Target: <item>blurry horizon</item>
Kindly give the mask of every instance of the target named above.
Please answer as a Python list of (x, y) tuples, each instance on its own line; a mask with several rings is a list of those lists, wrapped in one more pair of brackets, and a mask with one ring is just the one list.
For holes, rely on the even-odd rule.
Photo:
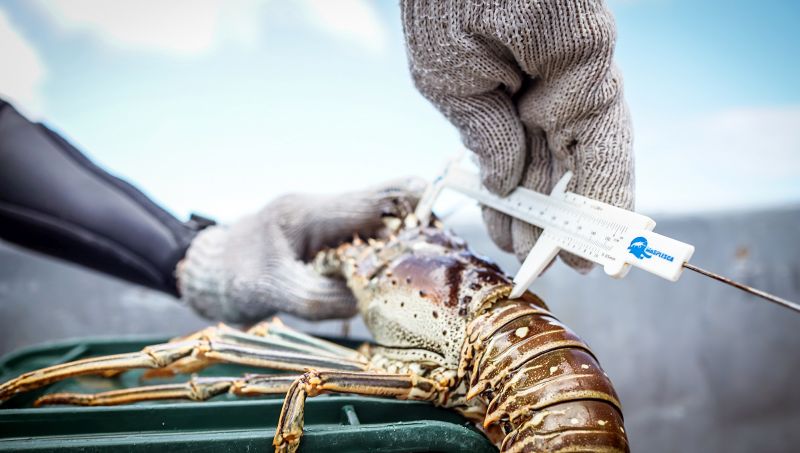
[[(0, 1), (0, 56), (6, 64), (0, 75), (0, 95), (12, 101), (23, 113), (54, 126), (101, 166), (131, 182), (182, 218), (194, 211), (228, 221), (259, 208), (279, 194), (292, 191), (335, 192), (358, 189), (407, 174), (431, 178), (447, 158), (462, 147), (457, 131), (414, 88), (408, 72), (398, 6), (395, 2), (337, 1), (286, 2), (243, 0), (105, 2), (97, 0), (5, 1)], [(686, 0), (621, 0), (608, 2), (618, 26), (616, 63), (621, 67), (633, 119), (637, 168), (637, 210), (649, 214), (752, 209), (800, 203), (800, 91), (795, 83), (800, 36), (793, 30), (800, 16), (800, 5), (792, 2), (690, 2)]]

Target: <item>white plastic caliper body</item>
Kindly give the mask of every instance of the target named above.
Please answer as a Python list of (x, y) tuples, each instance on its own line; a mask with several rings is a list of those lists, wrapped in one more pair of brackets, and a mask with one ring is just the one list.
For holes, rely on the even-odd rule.
[(506, 214), (542, 228), (543, 232), (529, 253), (515, 277), (511, 298), (520, 297), (562, 249), (602, 266), (607, 275), (617, 278), (625, 277), (631, 265), (676, 282), (683, 271), (683, 264), (690, 259), (694, 251), (694, 246), (654, 233), (655, 221), (649, 217), (565, 191), (572, 174), (566, 173), (548, 196), (519, 186), (506, 197), (500, 197), (490, 192), (482, 185), (479, 175), (459, 167), (457, 159), (450, 163), (441, 176), (430, 185), (419, 203), (415, 213), (422, 223), (428, 223), (435, 200), (444, 188), (450, 188)]

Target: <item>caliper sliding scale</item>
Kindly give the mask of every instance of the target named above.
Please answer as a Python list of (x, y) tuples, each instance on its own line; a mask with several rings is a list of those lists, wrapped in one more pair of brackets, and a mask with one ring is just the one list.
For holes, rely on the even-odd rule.
[(694, 251), (694, 246), (653, 232), (656, 222), (649, 217), (565, 191), (572, 174), (568, 171), (555, 186), (549, 196), (519, 186), (506, 197), (495, 195), (484, 187), (478, 174), (458, 167), (458, 159), (454, 159), (427, 189), (417, 207), (415, 214), (424, 225), (429, 221), (435, 200), (446, 186), (501, 212), (541, 228), (543, 232), (536, 242), (513, 280), (514, 286), (510, 297), (517, 298), (532, 284), (562, 249), (602, 266), (607, 275), (622, 279), (633, 266), (675, 282), (686, 268), (799, 312), (800, 305), (702, 269), (688, 263)]

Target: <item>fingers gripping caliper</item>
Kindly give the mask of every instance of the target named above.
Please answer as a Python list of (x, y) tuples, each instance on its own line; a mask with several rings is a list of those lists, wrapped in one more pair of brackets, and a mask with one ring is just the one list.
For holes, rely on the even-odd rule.
[(479, 175), (459, 166), (460, 157), (449, 162), (443, 173), (430, 184), (418, 205), (415, 214), (423, 224), (429, 222), (434, 202), (444, 188), (450, 188), (508, 215), (542, 228), (542, 232), (513, 280), (512, 299), (521, 296), (562, 249), (602, 266), (606, 274), (615, 278), (623, 278), (633, 266), (674, 282), (678, 280), (684, 269), (689, 269), (800, 313), (800, 305), (694, 266), (688, 262), (694, 251), (694, 246), (653, 232), (656, 222), (646, 216), (565, 191), (572, 174), (567, 172), (548, 195), (521, 187), (517, 188), (504, 198), (490, 192), (482, 184)]

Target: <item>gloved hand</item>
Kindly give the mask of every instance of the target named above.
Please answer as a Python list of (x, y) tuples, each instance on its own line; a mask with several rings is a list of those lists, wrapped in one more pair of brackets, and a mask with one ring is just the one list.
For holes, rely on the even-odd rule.
[(396, 212), (398, 204), (415, 207), (425, 183), (413, 179), (395, 181), (371, 190), (334, 196), (288, 195), (278, 198), (255, 214), (244, 218), (228, 226), (212, 226), (201, 231), (192, 242), (183, 261), (178, 265), (177, 274), (181, 298), (206, 317), (240, 323), (258, 321), (280, 311), (311, 319), (342, 318), (352, 316), (356, 309), (354, 298), (343, 281), (317, 275), (307, 262), (319, 250), (351, 239), (356, 233), (365, 237), (373, 235), (382, 225), (381, 214)]
[[(627, 209), (633, 208), (633, 159), (629, 114), (623, 98), (621, 77), (612, 60), (615, 37), (613, 18), (601, 1), (581, 0), (516, 0), (508, 2), (403, 0), (403, 21), (411, 73), (417, 87), (460, 131), (465, 145), (478, 155), (484, 186), (500, 195), (506, 195), (519, 185), (547, 194), (567, 169), (575, 173), (567, 190)], [(484, 218), (490, 236), (501, 249), (514, 253), (523, 260), (542, 231), (537, 228), (485, 207)], [(560, 258), (579, 271), (589, 271), (592, 263), (564, 252)]]

